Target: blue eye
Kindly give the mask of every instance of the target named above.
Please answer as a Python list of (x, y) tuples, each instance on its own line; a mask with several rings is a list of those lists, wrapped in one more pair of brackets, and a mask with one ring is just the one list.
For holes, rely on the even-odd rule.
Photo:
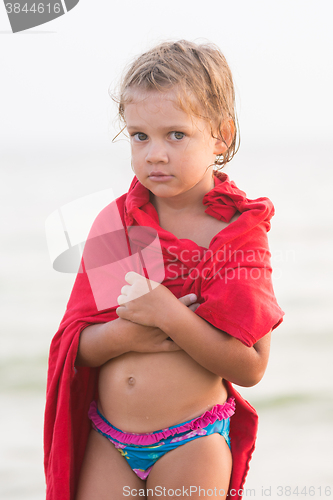
[(170, 134), (173, 135), (174, 138), (178, 141), (184, 138), (185, 136), (186, 135), (182, 132), (175, 131)]

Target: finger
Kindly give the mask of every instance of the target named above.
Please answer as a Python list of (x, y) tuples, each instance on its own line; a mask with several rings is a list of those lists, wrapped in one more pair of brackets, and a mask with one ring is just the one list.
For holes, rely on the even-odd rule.
[(121, 294), (123, 295), (127, 295), (130, 288), (130, 286), (128, 285), (124, 285), (121, 289)]
[(121, 296), (118, 296), (117, 301), (118, 305), (122, 305), (129, 301), (127, 296), (123, 295), (119, 295)]
[(125, 279), (128, 284), (129, 282), (129, 286), (134, 284), (138, 281), (141, 280), (145, 282), (149, 291), (153, 291), (156, 287), (160, 286), (160, 283), (154, 281), (149, 279), (144, 276), (133, 271), (129, 271), (125, 276)]
[(133, 271), (129, 271), (131, 272), (126, 273), (125, 277), (125, 281), (131, 285), (132, 285), (139, 279), (144, 277), (137, 273)]
[(197, 299), (197, 298), (196, 294), (191, 293), (179, 298), (179, 299), (184, 305), (189, 306), (194, 303)]
[(188, 307), (191, 311), (195, 312), (196, 310), (200, 305), (199, 303), (194, 303), (196, 304), (192, 304), (189, 306)]
[(119, 317), (123, 319), (127, 319), (125, 318), (126, 312), (126, 308), (124, 307), (120, 307), (116, 308), (116, 311), (115, 311), (118, 316)]

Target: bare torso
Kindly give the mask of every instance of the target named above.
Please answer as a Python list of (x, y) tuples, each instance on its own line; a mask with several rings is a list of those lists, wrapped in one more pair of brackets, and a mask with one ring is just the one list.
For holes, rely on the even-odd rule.
[[(221, 378), (204, 368), (191, 358), (186, 352), (181, 350), (172, 352), (145, 353), (129, 352), (110, 360), (101, 367), (99, 379), (99, 407), (104, 416), (115, 426), (127, 432), (143, 433), (156, 431), (194, 418), (210, 409), (216, 404), (221, 404), (226, 401), (227, 395), (226, 389)], [(171, 232), (177, 237), (190, 239), (200, 246), (208, 248), (211, 240), (218, 232), (225, 228), (228, 224), (204, 213), (196, 218), (196, 224), (190, 223), (190, 219), (183, 218), (180, 225), (178, 218), (168, 218), (169, 224), (160, 217), (160, 226)], [(236, 214), (231, 222), (235, 220), (240, 214)]]

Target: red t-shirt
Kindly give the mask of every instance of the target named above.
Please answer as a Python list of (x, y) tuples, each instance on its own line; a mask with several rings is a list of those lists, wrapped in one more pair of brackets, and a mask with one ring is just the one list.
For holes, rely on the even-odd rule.
[[(217, 328), (235, 337), (249, 347), (281, 323), (283, 314), (276, 301), (271, 280), (270, 254), (266, 235), (274, 212), (273, 204), (266, 197), (250, 201), (224, 173), (216, 173), (215, 187), (202, 198), (208, 214), (227, 223), (237, 211), (242, 214), (213, 238), (207, 250), (188, 239), (179, 239), (159, 226), (158, 214), (150, 201), (150, 192), (134, 177), (128, 193), (106, 207), (96, 219), (86, 244), (81, 271), (77, 276), (64, 318), (52, 342), (50, 350), (45, 417), (45, 469), (47, 485), (47, 500), (74, 500), (79, 475), (90, 427), (87, 415), (90, 402), (97, 397), (98, 368), (74, 367), (80, 332), (90, 324), (107, 322), (116, 319), (116, 299), (124, 282), (126, 271), (135, 270), (168, 287), (178, 298), (189, 293), (196, 293), (200, 304), (195, 312)], [(228, 394), (236, 398), (236, 411), (231, 420), (230, 432), (233, 467), (228, 497), (239, 499), (255, 443), (258, 417), (255, 411), (227, 381)], [(146, 234), (134, 228), (147, 228)]]

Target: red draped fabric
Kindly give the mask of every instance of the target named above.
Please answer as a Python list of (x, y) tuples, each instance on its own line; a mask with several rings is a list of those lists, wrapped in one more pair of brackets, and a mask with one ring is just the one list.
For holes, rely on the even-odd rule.
[[(106, 251), (113, 247), (113, 260), (134, 249), (128, 242), (128, 229), (133, 226), (152, 228), (158, 236), (164, 263), (164, 277), (162, 284), (170, 289), (177, 298), (189, 293), (196, 293), (200, 304), (196, 311), (198, 315), (219, 329), (235, 337), (249, 347), (282, 322), (283, 313), (276, 301), (271, 280), (270, 254), (266, 235), (274, 212), (273, 204), (266, 197), (250, 201), (224, 173), (215, 173), (215, 188), (204, 196), (203, 203), (206, 207), (206, 213), (218, 219), (228, 222), (239, 211), (241, 215), (213, 238), (207, 250), (188, 239), (179, 239), (159, 226), (158, 214), (150, 201), (150, 192), (134, 177), (128, 192), (104, 209), (95, 221), (86, 245), (95, 241), (85, 263), (90, 262), (96, 253), (96, 235), (109, 235), (100, 241), (99, 260), (107, 263)], [(111, 321), (117, 318), (115, 311), (117, 304), (112, 300), (106, 308), (100, 307), (100, 298), (96, 290), (95, 265), (78, 273), (65, 315), (50, 347), (44, 432), (45, 466), (47, 489), (47, 500), (74, 500), (81, 466), (90, 428), (88, 412), (91, 401), (97, 398), (98, 368), (74, 367), (80, 333), (87, 325)], [(227, 382), (228, 396), (236, 399), (236, 411), (231, 420), (230, 434), (233, 459), (233, 467), (228, 499), (239, 499), (255, 444), (258, 418), (255, 411), (234, 388), (231, 383)], [(124, 236), (121, 253), (119, 249), (119, 232), (122, 228)], [(118, 234), (117, 243), (111, 245), (113, 232)], [(140, 240), (134, 243), (140, 247)]]

